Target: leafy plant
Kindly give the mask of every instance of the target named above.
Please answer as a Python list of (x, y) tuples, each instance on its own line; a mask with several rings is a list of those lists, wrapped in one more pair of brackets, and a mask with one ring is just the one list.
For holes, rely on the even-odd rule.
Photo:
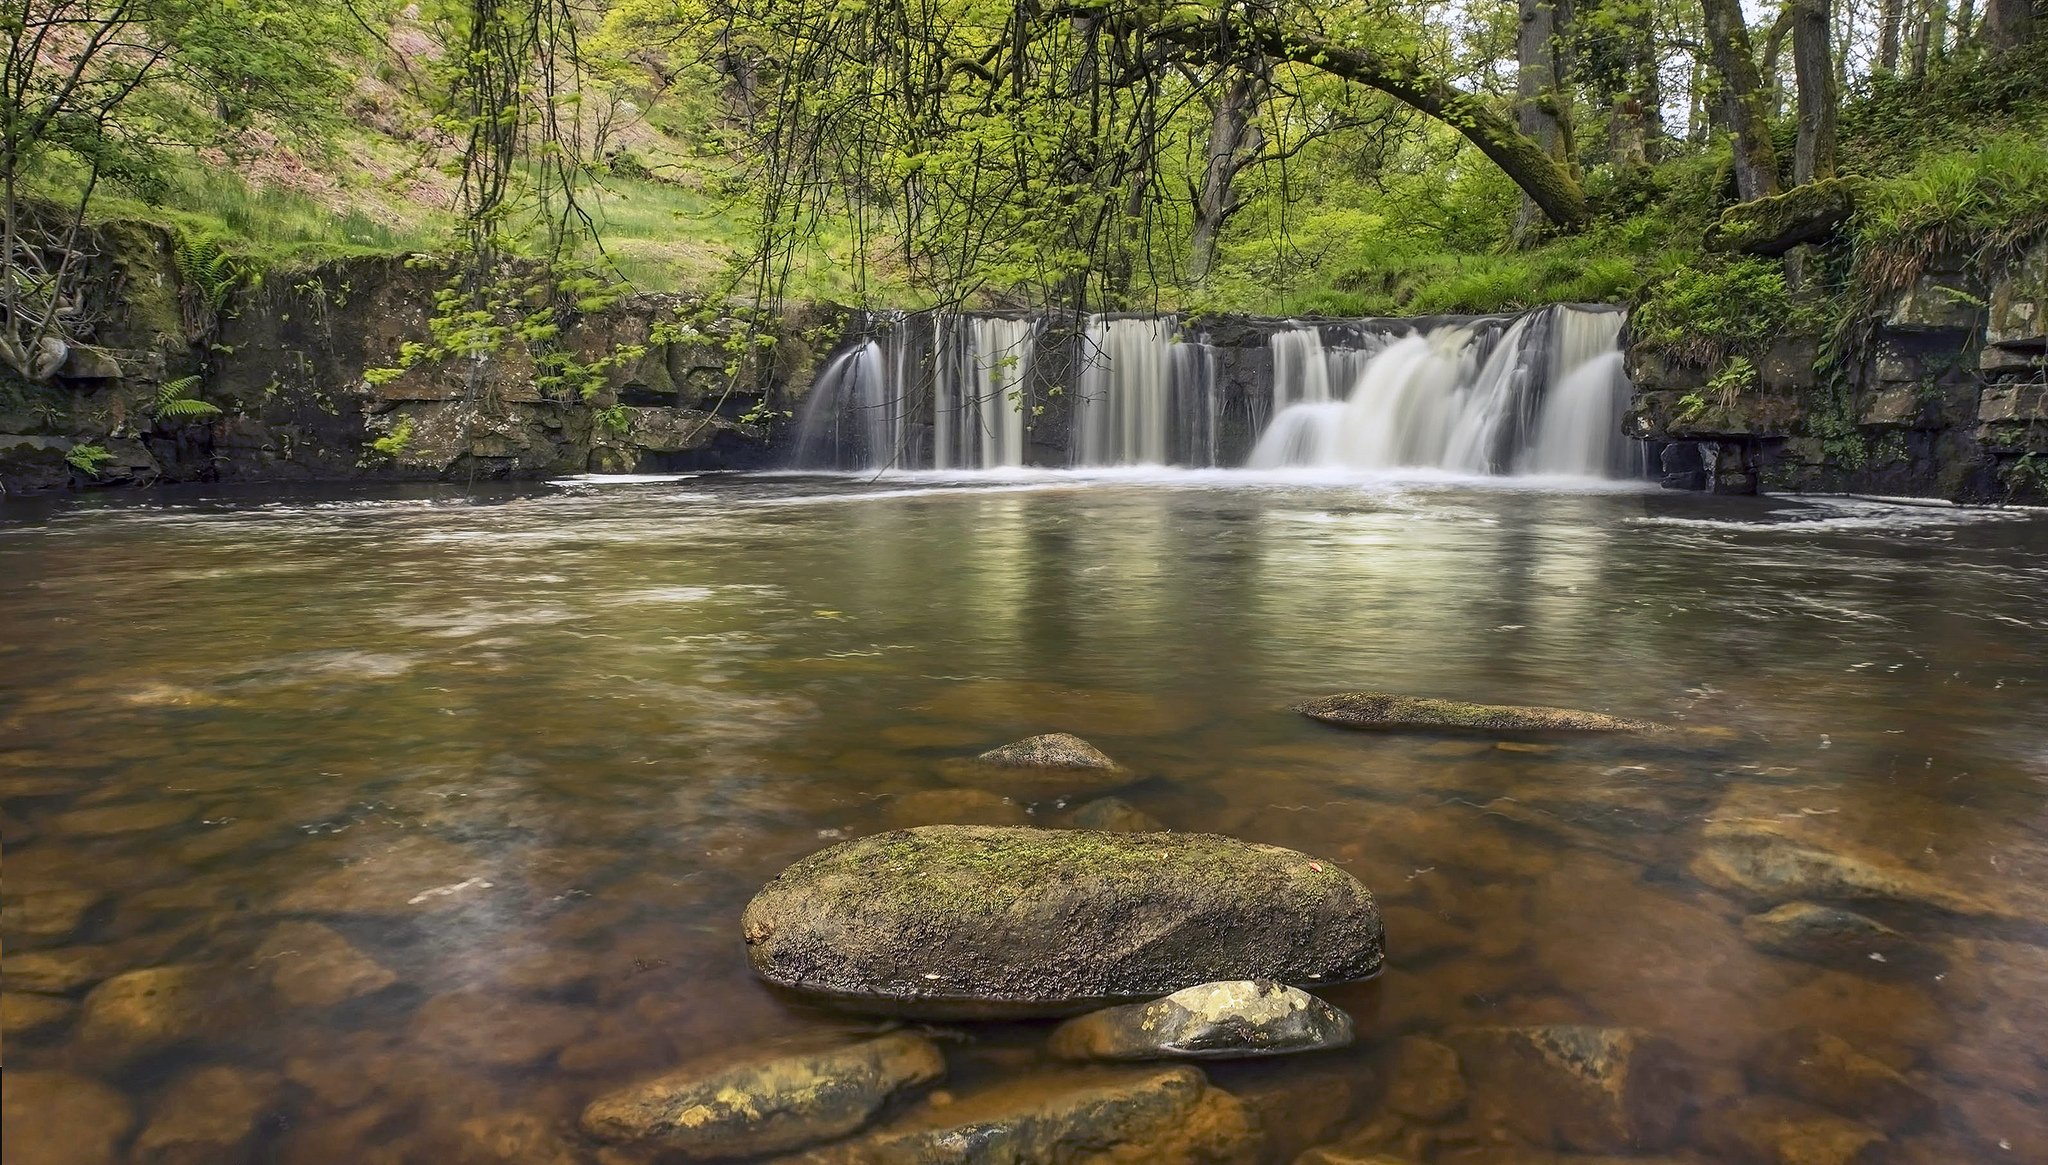
[(115, 459), (115, 454), (101, 445), (88, 443), (75, 445), (65, 453), (65, 460), (76, 469), (94, 477), (98, 477), (102, 466)]
[(404, 454), (416, 430), (412, 417), (401, 415), (386, 434), (373, 440), (371, 444), (372, 451), (383, 458), (395, 460)]
[(160, 422), (182, 423), (210, 419), (221, 415), (222, 411), (219, 406), (196, 398), (201, 378), (195, 374), (168, 382), (160, 387), (152, 403), (151, 415)]
[(632, 417), (631, 409), (622, 404), (616, 404), (595, 411), (595, 418), (601, 426), (623, 436), (628, 431)]

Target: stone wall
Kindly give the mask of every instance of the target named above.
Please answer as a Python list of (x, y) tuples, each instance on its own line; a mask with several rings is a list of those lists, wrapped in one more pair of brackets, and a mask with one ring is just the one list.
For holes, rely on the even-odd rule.
[[(735, 359), (727, 342), (745, 325), (681, 295), (638, 294), (570, 322), (559, 343), (585, 362), (632, 345), (646, 352), (609, 370), (596, 392), (546, 395), (536, 389), (532, 357), (517, 344), (475, 363), (464, 360), (414, 368), (387, 382), (371, 383), (367, 370), (396, 366), (402, 345), (427, 338), (432, 305), (448, 274), (434, 262), (393, 256), (336, 260), (296, 272), (272, 271), (236, 292), (217, 313), (194, 308), (194, 293), (181, 286), (169, 236), (155, 228), (120, 223), (100, 231), (93, 290), (120, 305), (47, 385), (0, 382), (0, 490), (7, 492), (188, 481), (420, 480), (760, 466), (774, 456), (772, 419), (806, 389), (819, 353), (834, 344), (845, 313), (820, 305), (792, 309), (767, 325), (775, 343)], [(194, 373), (202, 378), (197, 397), (222, 408), (218, 418), (180, 424), (154, 420), (152, 405), (163, 383)], [(65, 455), (88, 444), (112, 454), (93, 472), (72, 465)]]
[(1841, 371), (1820, 370), (1826, 335), (1784, 335), (1757, 365), (1758, 383), (1724, 403), (1709, 385), (1714, 369), (1681, 367), (1638, 345), (1629, 349), (1629, 369), (1638, 393), (1629, 421), (1632, 434), (1660, 443), (1665, 484), (1676, 488), (1747, 494), (1761, 490), (1854, 492), (1945, 498), (1961, 502), (2048, 502), (2048, 240), (2012, 259), (1985, 261), (1975, 256), (1939, 255), (1916, 281), (1852, 323), (1865, 337)]

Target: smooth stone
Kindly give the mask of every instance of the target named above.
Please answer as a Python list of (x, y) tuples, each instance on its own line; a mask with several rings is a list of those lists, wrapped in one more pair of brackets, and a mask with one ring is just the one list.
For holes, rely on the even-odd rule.
[(1068, 827), (1112, 832), (1135, 833), (1166, 832), (1168, 828), (1157, 819), (1118, 797), (1106, 796), (1089, 801), (1075, 809), (1068, 816), (1065, 823)]
[(1723, 1159), (1767, 1165), (1874, 1165), (1885, 1160), (1889, 1145), (1885, 1137), (1870, 1126), (1792, 1101), (1774, 1097), (1749, 1097), (1702, 1115), (1697, 1123), (1700, 1143)]
[(55, 832), (82, 837), (103, 837), (168, 828), (190, 820), (196, 807), (188, 802), (155, 800), (71, 810), (56, 816), (49, 824)]
[(1871, 963), (1895, 965), (1927, 962), (1927, 953), (1901, 933), (1862, 914), (1810, 902), (1792, 902), (1743, 919), (1743, 937), (1762, 950), (1810, 962), (1869, 970)]
[(742, 922), (755, 973), (773, 984), (872, 1010), (937, 1016), (1069, 1014), (1103, 1002), (1158, 997), (1199, 983), (1246, 977), (1301, 983), (1332, 983), (1369, 978), (1383, 967), (1382, 927), (1372, 894), (1338, 865), (1286, 849), (1204, 834), (1143, 834), (945, 825), (890, 832), (833, 845), (788, 867), (749, 903)]
[(1031, 737), (981, 753), (975, 758), (980, 764), (1008, 768), (1042, 768), (1115, 771), (1120, 767), (1110, 758), (1085, 740), (1068, 733), (1050, 733)]
[(1770, 1038), (1750, 1060), (1753, 1077), (1789, 1095), (1891, 1132), (1926, 1121), (1937, 1109), (1933, 1099), (1893, 1067), (1862, 1052), (1835, 1034), (1810, 1029), (1795, 1029)]
[(1033, 1163), (1127, 1162), (1136, 1165), (1217, 1165), (1249, 1161), (1257, 1149), (1258, 1133), (1241, 1101), (1209, 1085), (1200, 1070), (1186, 1065), (1148, 1070), (1089, 1068), (1031, 1074), (957, 1097), (936, 1094), (895, 1120), (859, 1138), (817, 1149), (788, 1161), (819, 1165), (1023, 1165)]
[(942, 1077), (946, 1061), (936, 1046), (920, 1036), (898, 1033), (846, 1047), (751, 1062), (712, 1070), (689, 1068), (650, 1079), (600, 1097), (583, 1110), (581, 1125), (588, 1134), (607, 1142), (644, 1145), (692, 1159), (747, 1156), (787, 1151), (844, 1136), (865, 1126), (886, 1104)]
[(1400, 1115), (1427, 1123), (1442, 1122), (1458, 1112), (1465, 1105), (1467, 1090), (1456, 1051), (1437, 1041), (1418, 1036), (1402, 1038), (1396, 1048), (1385, 1097), (1387, 1107)]
[(1481, 1126), (1503, 1126), (1534, 1145), (1557, 1145), (1583, 1152), (1633, 1154), (1672, 1146), (1692, 1090), (1692, 1076), (1670, 1042), (1634, 1030), (1580, 1025), (1550, 1025), (1526, 1027), (1479, 1027), (1448, 1030), (1443, 1040), (1457, 1052), (1469, 1087), (1469, 1103)]
[(1691, 871), (1705, 883), (1768, 901), (1797, 899), (1878, 900), (1920, 905), (1956, 915), (1976, 917), (2014, 917), (2008, 906), (1964, 891), (1937, 878), (1907, 868), (1882, 865), (1855, 856), (1827, 851), (1797, 842), (1773, 825), (1755, 821), (1714, 821), (1703, 830), (1704, 846), (1691, 864)]
[(1154, 1001), (1101, 1010), (1065, 1022), (1049, 1038), (1052, 1053), (1068, 1060), (1145, 1060), (1175, 1058), (1239, 1058), (1275, 1055), (1348, 1046), (1354, 1039), (1354, 1025), (1348, 1014), (1301, 990), (1272, 981), (1242, 980), (1197, 985)]
[(1286, 1162), (1310, 1146), (1327, 1141), (1352, 1124), (1359, 1111), (1375, 1096), (1375, 1081), (1347, 1056), (1313, 1059), (1242, 1061), (1226, 1065), (1219, 1073), (1229, 1078), (1211, 1083), (1241, 1102), (1261, 1133), (1259, 1160)]
[(282, 892), (275, 908), (284, 913), (402, 915), (424, 913), (466, 906), (496, 890), (494, 874), (475, 851), (428, 836), (411, 835), (353, 856), (350, 862)]
[(0, 1148), (0, 1159), (7, 1165), (109, 1165), (119, 1159), (118, 1151), (135, 1122), (134, 1110), (125, 1096), (95, 1079), (69, 1072), (9, 1068), (0, 1084), (0, 1126), (4, 1126), (4, 1148)]
[(139, 961), (138, 953), (113, 943), (59, 947), (19, 953), (8, 952), (0, 964), (0, 976), (8, 990), (53, 994), (68, 994), (131, 968)]
[(1488, 705), (1387, 693), (1349, 692), (1325, 696), (1295, 705), (1293, 710), (1314, 720), (1356, 729), (1533, 733), (1611, 733), (1650, 734), (1674, 732), (1672, 727), (1655, 722), (1563, 708)]
[(934, 824), (1000, 825), (1023, 825), (1030, 819), (1023, 807), (995, 792), (976, 789), (931, 789), (902, 794), (890, 798), (883, 808), (883, 817), (896, 827), (905, 828)]
[(20, 992), (8, 991), (0, 994), (0, 1030), (7, 1038), (34, 1037), (61, 1025), (69, 1020), (76, 1006), (69, 1000), (54, 996)]
[(273, 1073), (257, 1072), (216, 1064), (199, 1069), (175, 1081), (153, 1107), (151, 1119), (136, 1140), (132, 1158), (136, 1165), (213, 1165), (238, 1159), (244, 1154), (262, 1118), (277, 1106), (282, 1079)]
[(580, 1009), (487, 990), (462, 989), (433, 997), (421, 1005), (413, 1020), (411, 1036), (419, 1047), (462, 1061), (491, 1068), (518, 1068), (539, 1064), (584, 1035), (590, 1026), (588, 1013)]
[(95, 891), (52, 889), (40, 889), (33, 893), (9, 896), (0, 907), (0, 926), (10, 943), (31, 939), (58, 940), (69, 936), (78, 929), (86, 913), (102, 899), (103, 895)]
[(126, 972), (103, 981), (84, 998), (76, 1040), (98, 1058), (126, 1059), (220, 1032), (237, 1017), (224, 1004), (228, 981), (219, 966), (200, 964), (175, 964)]
[(271, 986), (286, 1003), (302, 1007), (326, 1007), (384, 989), (397, 981), (397, 975), (356, 949), (343, 936), (328, 927), (312, 922), (290, 921), (274, 928), (253, 956), (259, 972), (266, 975)]

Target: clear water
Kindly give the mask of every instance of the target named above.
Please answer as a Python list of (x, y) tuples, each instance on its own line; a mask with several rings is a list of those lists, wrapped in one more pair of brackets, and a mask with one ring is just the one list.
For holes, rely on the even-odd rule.
[[(1892, 1142), (1925, 1161), (2048, 1160), (2048, 1008), (2048, 815), (2048, 519), (1851, 501), (1753, 502), (1609, 490), (1216, 473), (1016, 474), (992, 478), (716, 478), (578, 482), (471, 496), (448, 490), (97, 498), (0, 512), (0, 803), (5, 807), (7, 992), (22, 952), (92, 947), (102, 970), (200, 964), (218, 996), (210, 1019), (155, 1047), (107, 1047), (70, 1012), (5, 1037), (9, 1068), (67, 1067), (112, 1084), (150, 1121), (182, 1077), (208, 1063), (249, 1067), (267, 1081), (257, 1160), (449, 1160), (447, 1145), (514, 1117), (567, 1138), (574, 1115), (594, 1094), (707, 1052), (865, 1024), (777, 999), (750, 978), (736, 924), (746, 898), (786, 863), (834, 839), (966, 813), (1056, 821), (1062, 809), (948, 801), (940, 763), (1034, 732), (1073, 730), (1138, 771), (1123, 797), (1172, 826), (1293, 846), (1344, 865), (1388, 907), (1390, 973), (1330, 995), (1361, 1019), (1361, 1045), (1345, 1053), (1213, 1070), (1223, 1087), (1282, 1086), (1337, 1069), (1364, 1083), (1348, 1128), (1371, 1121), (1398, 1036), (1468, 1025), (1577, 1022), (1638, 1026), (1668, 1036), (1699, 1064), (1698, 1108), (1777, 1089), (1754, 1070), (1755, 1048), (1785, 1028), (1813, 1024), (1902, 1071), (1940, 1106)], [(1729, 815), (1777, 816), (1801, 834), (2020, 905), (1995, 921), (1867, 903), (1934, 953), (1933, 962), (1841, 969), (1765, 954), (1742, 938), (1750, 903), (1698, 880), (1703, 829)], [(1736, 743), (1672, 750), (1596, 741), (1504, 751), (1482, 742), (1328, 730), (1286, 712), (1290, 700), (1351, 687), (1607, 710), (1736, 728)], [(393, 974), (384, 990), (331, 1007), (286, 1003), (258, 953), (284, 919), (319, 919)], [(1036, 1064), (1043, 1027), (1007, 1024), (947, 1046), (962, 1088)], [(1409, 1143), (1425, 1159), (1468, 1160), (1502, 1131), (1471, 1111)], [(75, 926), (39, 918), (52, 902), (76, 904)]]

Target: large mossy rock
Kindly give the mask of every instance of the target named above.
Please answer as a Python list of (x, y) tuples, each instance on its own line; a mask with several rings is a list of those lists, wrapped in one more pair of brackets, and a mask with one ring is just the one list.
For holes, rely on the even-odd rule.
[(690, 1159), (714, 1159), (785, 1151), (843, 1136), (862, 1127), (893, 1099), (904, 1096), (944, 1075), (945, 1061), (935, 1045), (918, 1035), (898, 1033), (842, 1048), (749, 1061), (714, 1070), (683, 1069), (612, 1092), (592, 1102), (581, 1117), (584, 1130), (603, 1141), (645, 1146)]
[(1729, 207), (1707, 231), (1702, 242), (1709, 251), (1780, 256), (1801, 245), (1827, 242), (1853, 216), (1856, 202), (1865, 185), (1861, 179), (1846, 177), (1809, 182), (1773, 197), (1758, 199)]
[(1563, 708), (1490, 705), (1387, 693), (1349, 692), (1317, 698), (1294, 706), (1295, 712), (1323, 722), (1349, 728), (1376, 730), (1450, 731), (1492, 733), (1616, 733), (1657, 734), (1675, 731), (1670, 727), (1655, 722)]
[(1305, 985), (1369, 978), (1382, 968), (1384, 936), (1372, 893), (1336, 864), (1277, 847), (1203, 834), (1121, 834), (1097, 831), (941, 825), (885, 833), (832, 846), (792, 865), (761, 891), (744, 911), (744, 931), (753, 967), (770, 983), (871, 1011), (940, 1017), (1067, 1014), (1109, 1002), (1158, 996), (1216, 980), (1260, 978)]

